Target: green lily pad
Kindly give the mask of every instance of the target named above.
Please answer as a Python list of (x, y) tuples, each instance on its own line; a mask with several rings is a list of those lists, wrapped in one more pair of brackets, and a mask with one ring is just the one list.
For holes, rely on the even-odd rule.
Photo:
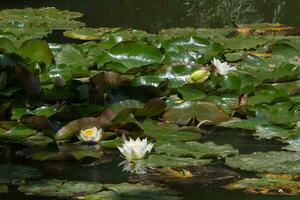
[(258, 90), (255, 94), (255, 95), (248, 98), (248, 105), (254, 105), (262, 103), (271, 103), (279, 99), (288, 99), (289, 96), (286, 90), (284, 89), (276, 89), (275, 87), (268, 85), (267, 85), (263, 87), (258, 89)]
[(165, 155), (163, 155), (151, 154), (148, 159), (142, 160), (142, 162), (145, 166), (152, 167), (179, 167), (197, 166), (201, 166), (209, 164), (212, 161), (209, 159), (202, 159), (188, 158), (176, 157)]
[(86, 56), (82, 50), (82, 49), (77, 46), (70, 44), (65, 44), (61, 49), (56, 55), (55, 58), (56, 64), (60, 65), (64, 65), (77, 66), (86, 67), (90, 64)]
[(74, 39), (87, 40), (99, 40), (108, 35), (116, 32), (122, 30), (121, 28), (92, 28), (89, 27), (85, 28), (81, 28), (70, 30), (64, 32), (64, 36), (69, 37)]
[(27, 114), (41, 116), (49, 117), (56, 113), (57, 111), (55, 107), (53, 106), (42, 106), (32, 110), (31, 110), (24, 108), (15, 108), (13, 109), (11, 119), (15, 120), (19, 120), (23, 115)]
[(19, 54), (26, 58), (28, 58), (35, 62), (43, 62), (46, 64), (51, 64), (53, 58), (52, 53), (46, 41), (38, 40), (28, 40), (23, 43), (18, 50)]
[(12, 53), (17, 51), (17, 49), (11, 40), (10, 40), (6, 38), (0, 38), (0, 47), (1, 51), (3, 51), (7, 53)]
[(11, 184), (26, 181), (24, 180), (36, 179), (40, 178), (41, 175), (39, 171), (35, 168), (29, 166), (21, 165), (12, 165), (8, 164), (6, 165), (0, 165), (0, 183), (3, 184)]
[(298, 133), (298, 136), (291, 137), (284, 141), (286, 143), (288, 143), (288, 145), (283, 147), (283, 149), (287, 149), (286, 150), (299, 152), (300, 150), (300, 137)]
[(257, 133), (253, 134), (261, 139), (280, 139), (284, 141), (290, 137), (299, 136), (300, 136), (300, 130), (294, 129), (286, 129), (278, 126), (270, 125), (260, 125), (256, 127), (256, 132)]
[(220, 146), (212, 142), (201, 143), (194, 141), (187, 142), (165, 141), (160, 141), (155, 144), (154, 149), (155, 147), (155, 152), (160, 153), (164, 153), (170, 156), (183, 157), (205, 158), (214, 158), (225, 157), (238, 154), (238, 150), (234, 149), (231, 145), (227, 144)]
[(16, 22), (24, 24), (28, 24), (36, 26), (42, 25), (49, 28), (59, 30), (64, 30), (72, 28), (81, 27), (85, 25), (83, 22), (76, 21), (72, 19), (78, 18), (82, 16), (82, 14), (78, 12), (72, 12), (65, 10), (59, 10), (53, 7), (46, 7), (42, 8), (35, 9), (37, 8), (14, 9), (8, 9), (0, 11), (0, 19), (6, 22)]
[(184, 102), (179, 104), (175, 106), (170, 108), (165, 112), (163, 116), (163, 120), (173, 122), (175, 122), (179, 124), (186, 124), (194, 117), (196, 117), (198, 121), (208, 120), (212, 123), (214, 124), (229, 120), (230, 118), (225, 112), (214, 104), (209, 102), (198, 102), (186, 101)]
[(195, 127), (181, 127), (181, 128), (175, 124), (169, 123), (157, 123), (154, 121), (150, 119), (146, 119), (143, 123), (140, 124), (143, 129), (146, 136), (153, 138), (156, 140), (166, 140), (185, 141), (196, 140), (200, 138), (201, 138), (200, 129), (199, 129)]
[(162, 43), (162, 47), (166, 50), (165, 56), (164, 63), (179, 63), (188, 64), (199, 63), (203, 64), (210, 60), (214, 57), (219, 55), (219, 54), (223, 52), (224, 48), (220, 44), (212, 42), (202, 38), (196, 37), (181, 37), (183, 38), (178, 38), (165, 41)]
[(117, 147), (122, 145), (124, 141), (122, 138), (118, 137), (117, 138), (110, 140), (101, 140), (100, 142), (100, 146), (106, 148), (117, 149)]
[(70, 197), (76, 198), (74, 197), (82, 196), (87, 194), (99, 192), (103, 190), (103, 184), (94, 182), (67, 181), (61, 180), (52, 179), (50, 180), (42, 180), (28, 183), (19, 187), (18, 190), (28, 195), (44, 196), (49, 197), (72, 198)]
[(122, 183), (118, 184), (106, 184), (105, 187), (109, 189), (108, 191), (104, 191), (100, 193), (92, 194), (84, 196), (86, 200), (92, 200), (107, 199), (116, 200), (120, 199), (129, 200), (137, 200), (141, 199), (150, 200), (154, 200), (158, 199), (165, 200), (176, 200), (181, 199), (180, 194), (179, 192), (163, 187), (162, 187), (151, 185), (133, 184), (127, 183)]
[(21, 140), (17, 142), (23, 145), (30, 146), (48, 146), (50, 144), (54, 143), (54, 141), (53, 139), (49, 137), (44, 135), (43, 133), (39, 132), (37, 134), (30, 136), (22, 140)]
[(82, 198), (91, 200), (102, 199), (148, 199), (150, 200), (159, 198), (162, 199), (178, 199), (178, 193), (172, 190), (165, 188), (151, 185), (131, 184), (127, 183), (113, 184), (103, 184), (95, 182), (73, 181), (66, 181), (53, 179), (51, 180), (43, 180), (29, 183), (25, 185), (18, 188), (18, 190), (26, 194), (31, 195), (51, 197), (68, 198)]
[(162, 56), (160, 52), (156, 49), (153, 47), (141, 42), (132, 42), (130, 43), (122, 43), (115, 47), (114, 47), (107, 52), (97, 58), (97, 64), (99, 68), (100, 68), (107, 63), (112, 62), (117, 63), (122, 65), (122, 68), (115, 68), (113, 69), (119, 72), (124, 73), (133, 68), (136, 68), (153, 64), (160, 64), (162, 61)]
[(159, 71), (154, 74), (144, 75), (136, 77), (132, 82), (132, 85), (137, 87), (138, 86), (150, 86), (157, 87), (163, 82), (168, 80), (171, 88), (176, 88), (181, 86), (187, 83), (188, 78), (192, 73), (198, 69), (196, 66), (188, 65), (176, 65), (174, 66), (170, 66)]
[(254, 118), (244, 119), (244, 120), (237, 118), (232, 118), (231, 120), (224, 122), (219, 123), (218, 126), (226, 127), (227, 128), (237, 128), (251, 130), (256, 130), (256, 127), (259, 125), (268, 124), (268, 121), (264, 119)]
[(0, 138), (15, 141), (27, 138), (31, 136), (36, 134), (37, 132), (37, 131), (27, 127), (23, 126), (19, 126), (12, 128), (5, 132), (0, 132)]
[(86, 67), (82, 65), (78, 66), (79, 65), (70, 66), (72, 65), (54, 65), (52, 66), (47, 68), (47, 70), (41, 74), (40, 75), (40, 80), (42, 84), (49, 84), (53, 83), (60, 86), (64, 86), (66, 82), (72, 79), (76, 78), (89, 77), (90, 73), (90, 72), (87, 67)]
[(261, 172), (274, 173), (281, 173), (300, 174), (300, 154), (293, 152), (283, 152), (285, 151), (277, 152), (272, 151), (270, 152), (258, 152), (250, 154), (238, 155), (230, 158), (226, 158), (226, 164), (233, 168), (238, 168), (242, 170)]
[(259, 177), (255, 178), (248, 178), (240, 180), (225, 186), (226, 189), (233, 190), (242, 190), (251, 193), (257, 194), (278, 195), (299, 195), (300, 193), (300, 183), (298, 179), (297, 181), (298, 176), (294, 176), (282, 174), (264, 174)]
[(198, 100), (205, 98), (206, 94), (200, 89), (194, 85), (183, 85), (177, 89), (178, 91), (182, 96), (183, 100), (189, 101), (193, 101)]

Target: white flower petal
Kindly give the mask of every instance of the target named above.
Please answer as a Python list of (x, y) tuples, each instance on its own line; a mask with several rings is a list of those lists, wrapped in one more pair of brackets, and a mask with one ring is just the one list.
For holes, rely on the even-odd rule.
[(146, 153), (150, 153), (153, 147), (153, 144), (151, 143), (148, 144), (147, 139), (148, 138), (146, 138), (142, 140), (139, 138), (138, 138), (135, 140), (131, 139), (133, 138), (128, 138), (130, 139), (128, 140), (125, 139), (123, 144), (122, 147), (118, 147), (118, 148), (123, 155), (124, 156), (125, 156), (127, 160), (135, 160), (142, 159), (148, 154)]

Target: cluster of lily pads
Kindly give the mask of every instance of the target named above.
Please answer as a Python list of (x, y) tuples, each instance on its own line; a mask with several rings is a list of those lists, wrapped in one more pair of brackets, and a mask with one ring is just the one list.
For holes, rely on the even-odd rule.
[[(121, 153), (125, 158), (124, 169), (142, 175), (153, 169), (170, 168), (180, 171), (193, 167), (214, 164), (217, 160), (233, 168), (262, 173), (271, 173), (276, 175), (260, 175), (256, 178), (241, 180), (225, 187), (231, 189), (247, 189), (245, 191), (269, 193), (264, 188), (271, 188), (272, 193), (299, 195), (299, 181), (295, 178), (300, 172), (300, 39), (299, 29), (278, 24), (264, 24), (242, 25), (237, 28), (210, 29), (206, 28), (179, 28), (163, 30), (156, 34), (151, 34), (144, 31), (124, 28), (87, 28), (80, 22), (72, 22), (80, 14), (48, 8), (39, 9), (7, 10), (0, 11), (0, 88), (0, 142), (6, 145), (21, 145), (15, 155), (30, 159), (44, 161), (60, 160), (74, 158), (80, 162), (101, 160), (105, 156), (112, 156), (112, 153)], [(241, 154), (229, 144), (219, 145), (203, 139), (208, 129), (216, 126), (237, 129), (246, 129), (258, 139), (275, 139), (287, 145), (280, 152), (255, 152), (251, 154)], [(96, 194), (115, 196), (112, 188), (119, 186), (92, 183), (90, 191), (80, 191), (84, 188), (78, 183), (54, 180), (43, 182), (33, 182), (21, 186), (20, 191), (31, 194), (36, 194), (35, 188), (57, 191), (52, 196), (73, 197), (84, 194), (89, 195), (86, 199), (99, 199)], [(64, 36), (77, 39), (77, 43), (52, 44), (41, 38), (45, 35), (28, 34), (26, 27), (30, 24), (40, 31), (39, 26), (68, 30), (64, 32)], [(25, 34), (16, 36), (15, 28), (9, 29), (10, 23), (25, 23), (25, 29), (19, 27)], [(157, 196), (161, 189), (148, 186), (147, 191)], [(80, 190), (66, 194), (64, 192), (74, 185), (78, 186)], [(60, 22), (57, 18), (66, 18), (67, 22), (66, 28), (60, 28), (63, 24), (55, 24)], [(291, 191), (284, 185), (285, 181), (290, 185), (297, 185), (297, 189)], [(287, 179), (276, 174), (291, 174)], [(31, 23), (38, 18), (40, 23)]]

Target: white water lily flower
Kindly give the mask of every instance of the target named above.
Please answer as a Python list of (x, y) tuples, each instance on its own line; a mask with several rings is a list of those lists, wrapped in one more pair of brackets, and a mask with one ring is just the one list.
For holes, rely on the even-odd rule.
[(80, 131), (79, 138), (81, 141), (88, 142), (99, 142), (102, 136), (102, 129), (97, 129), (96, 127), (92, 127), (94, 128), (91, 128), (83, 130)]
[(219, 73), (221, 75), (225, 75), (234, 70), (236, 70), (236, 67), (232, 66), (231, 66), (226, 62), (223, 63), (219, 60), (215, 58), (214, 58), (212, 62), (212, 63), (216, 68), (217, 73)]
[(146, 153), (150, 153), (152, 149), (154, 144), (152, 143), (148, 143), (146, 138), (142, 140), (139, 138), (138, 138), (135, 140), (134, 140), (130, 138), (127, 140), (125, 139), (123, 144), (122, 147), (118, 147), (118, 148), (123, 155), (124, 155), (127, 160), (137, 160), (142, 159), (148, 154)]

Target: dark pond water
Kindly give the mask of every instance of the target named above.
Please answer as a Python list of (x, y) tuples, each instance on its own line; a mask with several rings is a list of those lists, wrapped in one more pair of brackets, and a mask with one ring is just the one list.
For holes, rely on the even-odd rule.
[(291, 25), (300, 26), (300, 0), (87, 0), (14, 0), (0, 0), (0, 9), (11, 8), (40, 7), (45, 6), (54, 6), (61, 9), (66, 9), (83, 12), (84, 14), (82, 21), (86, 22), (88, 26), (92, 26), (96, 27), (101, 26), (114, 27), (118, 26), (125, 27), (131, 27), (152, 32), (156, 32), (163, 28), (192, 26), (193, 27), (221, 27), (235, 23), (273, 22), (285, 23)]
[[(15, 1), (9, 0), (0, 0), (0, 9), (33, 7), (52, 6), (62, 9), (67, 9), (84, 13), (82, 20), (89, 26), (97, 27), (101, 26), (114, 27), (118, 26), (127, 27), (131, 27), (152, 32), (156, 32), (163, 28), (192, 26), (193, 27), (218, 27), (229, 26), (235, 23), (274, 22), (278, 22), (296, 26), (300, 26), (300, 0), (294, 0), (197, 0), (46, 0), (19, 0)], [(99, 181), (105, 183), (117, 183), (127, 181), (130, 174), (122, 172), (122, 169), (118, 165), (120, 157), (113, 161), (96, 167), (85, 167), (73, 162), (51, 162), (43, 163), (18, 160), (10, 160), (14, 163), (28, 164), (37, 167), (43, 172), (44, 178), (54, 178), (74, 180), (78, 180)], [(187, 199), (216, 200), (286, 200), (295, 200), (300, 197), (288, 197), (255, 195), (238, 192), (234, 192), (223, 189), (217, 185), (190, 185), (181, 189)], [(247, 153), (257, 151), (279, 150), (280, 145), (273, 141), (259, 141), (255, 140), (246, 132), (235, 130), (217, 130), (207, 136), (208, 139), (219, 144), (228, 143), (239, 149), (241, 153)], [(10, 192), (5, 194), (0, 194), (0, 200), (12, 199), (13, 200), (30, 200), (45, 199), (45, 198), (25, 196), (17, 192), (15, 188), (10, 188)]]

